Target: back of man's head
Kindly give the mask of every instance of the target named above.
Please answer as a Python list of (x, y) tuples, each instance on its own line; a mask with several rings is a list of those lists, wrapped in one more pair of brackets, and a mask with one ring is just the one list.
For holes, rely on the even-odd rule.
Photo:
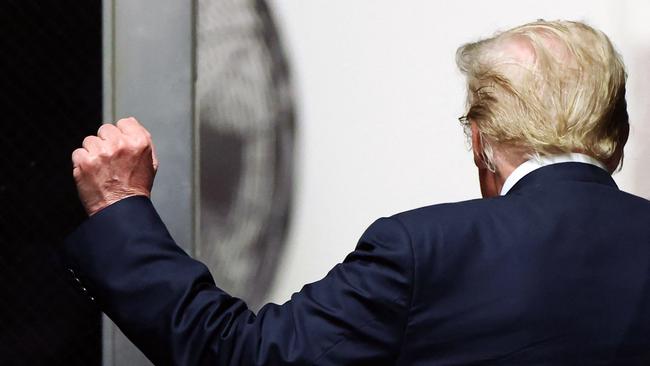
[(626, 72), (622, 60), (605, 34), (583, 23), (564, 21), (545, 21), (539, 20), (498, 34), (491, 38), (462, 46), (457, 50), (457, 63), (461, 71), (466, 74), (468, 83), (468, 118), (477, 125), (484, 147), (483, 155), (489, 165), (492, 158), (491, 146), (496, 145), (516, 151), (523, 151), (526, 157), (573, 152), (583, 153), (605, 162), (620, 154), (627, 138), (628, 122), (625, 99)]

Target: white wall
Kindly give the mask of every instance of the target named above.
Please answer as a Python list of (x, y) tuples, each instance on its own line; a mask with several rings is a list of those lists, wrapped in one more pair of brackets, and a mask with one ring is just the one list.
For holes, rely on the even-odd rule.
[(629, 74), (628, 99), (633, 134), (626, 152), (625, 169), (615, 177), (622, 189), (650, 197), (650, 174), (641, 162), (650, 162), (650, 147), (646, 146), (650, 133), (646, 121), (650, 115), (650, 70), (650, 28), (645, 21), (650, 13), (650, 3), (646, 1), (585, 0), (577, 1), (468, 1), (442, 2), (427, 0), (273, 0), (271, 4), (284, 37), (295, 80), (299, 110), (297, 191), (287, 253), (270, 299), (275, 302), (283, 302), (304, 284), (321, 278), (352, 249), (365, 228), (379, 217), (430, 204), (475, 198), (479, 196), (476, 174), (457, 117), (464, 114), (464, 84), (454, 64), (455, 49), (461, 44), (538, 18), (583, 20), (608, 33), (627, 61)]

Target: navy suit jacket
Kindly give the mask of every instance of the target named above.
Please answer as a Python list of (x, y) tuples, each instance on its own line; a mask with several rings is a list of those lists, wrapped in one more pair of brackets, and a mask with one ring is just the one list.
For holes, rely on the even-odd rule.
[(244, 302), (217, 288), (206, 266), (188, 256), (174, 242), (148, 199), (141, 197), (126, 198), (91, 217), (67, 239), (66, 248), (70, 266), (108, 316), (156, 365), (598, 365), (603, 364), (650, 365), (650, 202), (619, 190), (607, 172), (583, 163), (561, 163), (541, 168), (522, 178), (506, 196), (425, 207), (375, 221), (362, 236), (354, 251), (319, 281), (306, 286), (283, 305), (267, 304), (255, 315)]

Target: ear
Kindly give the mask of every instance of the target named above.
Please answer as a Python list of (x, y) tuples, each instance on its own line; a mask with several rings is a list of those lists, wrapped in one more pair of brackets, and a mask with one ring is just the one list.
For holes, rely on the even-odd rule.
[(606, 167), (611, 175), (621, 165), (624, 154), (624, 147), (627, 142), (629, 135), (629, 123), (626, 123), (622, 128), (616, 150), (612, 156), (605, 162)]
[(481, 136), (477, 126), (475, 122), (470, 121), (471, 135), (471, 143), (475, 165), (480, 169), (485, 169), (487, 168), (484, 161), (482, 157), (483, 146), (482, 145)]

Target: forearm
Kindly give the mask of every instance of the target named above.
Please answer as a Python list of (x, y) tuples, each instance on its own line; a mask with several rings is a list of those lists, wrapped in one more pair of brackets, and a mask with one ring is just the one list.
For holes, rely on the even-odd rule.
[(214, 286), (213, 279), (205, 266), (187, 255), (174, 242), (148, 199), (144, 197), (132, 197), (121, 201), (94, 215), (66, 240), (66, 252), (70, 265), (82, 278), (102, 309), (143, 352), (157, 364), (199, 364), (207, 351), (201, 348), (219, 346), (208, 339), (212, 337), (217, 338), (239, 318), (254, 316), (242, 301), (231, 297)]

